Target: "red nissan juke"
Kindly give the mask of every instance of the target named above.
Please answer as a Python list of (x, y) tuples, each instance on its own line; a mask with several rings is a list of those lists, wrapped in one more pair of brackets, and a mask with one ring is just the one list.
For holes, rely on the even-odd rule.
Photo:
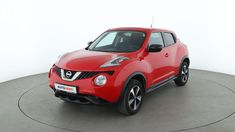
[(60, 98), (65, 101), (74, 102), (82, 104), (115, 104), (120, 112), (129, 115), (137, 113), (141, 106), (145, 94), (152, 91), (169, 82), (174, 80), (175, 84), (179, 86), (183, 86), (187, 83), (189, 76), (189, 67), (190, 61), (188, 55), (188, 50), (186, 45), (185, 45), (179, 40), (174, 32), (168, 30), (149, 28), (114, 28), (106, 31), (93, 41), (88, 43), (88, 47), (87, 48), (67, 53), (60, 57), (50, 70), (49, 75), (49, 86), (55, 91), (55, 96)]

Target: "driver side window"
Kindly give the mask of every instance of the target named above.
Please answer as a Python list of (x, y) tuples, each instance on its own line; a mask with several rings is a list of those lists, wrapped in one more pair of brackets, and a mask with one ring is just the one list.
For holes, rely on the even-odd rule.
[(156, 33), (152, 33), (149, 40), (149, 46), (153, 44), (158, 44), (163, 46), (164, 48), (164, 45), (162, 35), (160, 32), (154, 32)]

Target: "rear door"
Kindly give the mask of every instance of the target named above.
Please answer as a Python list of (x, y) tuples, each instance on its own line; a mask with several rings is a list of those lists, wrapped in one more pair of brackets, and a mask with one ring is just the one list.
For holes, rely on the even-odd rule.
[(175, 72), (176, 72), (174, 65), (176, 58), (177, 46), (178, 46), (176, 42), (176, 38), (173, 33), (169, 32), (163, 32), (163, 37), (165, 45), (165, 50), (166, 52), (165, 56), (168, 61), (167, 63), (168, 65), (168, 71), (167, 76), (170, 77), (176, 74)]

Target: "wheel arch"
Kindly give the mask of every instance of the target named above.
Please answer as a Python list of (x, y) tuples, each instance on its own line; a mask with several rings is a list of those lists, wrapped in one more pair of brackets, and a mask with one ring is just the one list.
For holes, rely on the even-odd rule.
[(188, 56), (184, 56), (181, 60), (180, 65), (179, 63), (178, 74), (180, 71), (180, 69), (183, 63), (183, 62), (187, 62), (189, 66), (190, 64), (190, 60)]
[(122, 85), (122, 90), (120, 96), (118, 100), (118, 102), (122, 102), (120, 101), (122, 100), (127, 86), (130, 81), (130, 80), (135, 79), (139, 81), (143, 84), (144, 88), (144, 92), (146, 92), (146, 85), (147, 81), (145, 75), (141, 72), (135, 72), (133, 73), (127, 77), (127, 78), (123, 86)]
[(184, 56), (181, 61), (180, 66), (184, 63), (182, 62), (187, 62), (189, 66), (190, 64), (190, 60), (188, 56)]
[(190, 65), (190, 61), (189, 57), (185, 57), (187, 58), (184, 58), (182, 62), (187, 62), (188, 64), (189, 65)]

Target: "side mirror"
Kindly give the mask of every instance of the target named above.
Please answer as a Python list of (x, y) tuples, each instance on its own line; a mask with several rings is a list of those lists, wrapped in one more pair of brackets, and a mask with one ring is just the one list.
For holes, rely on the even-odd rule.
[(91, 41), (87, 43), (89, 45), (84, 49), (87, 50), (88, 50), (89, 46), (94, 42), (92, 41)]
[(89, 43), (88, 41), (88, 46), (90, 46), (93, 42), (94, 41), (90, 41)]
[(153, 44), (148, 47), (148, 52), (160, 52), (162, 50), (163, 46), (159, 44)]

